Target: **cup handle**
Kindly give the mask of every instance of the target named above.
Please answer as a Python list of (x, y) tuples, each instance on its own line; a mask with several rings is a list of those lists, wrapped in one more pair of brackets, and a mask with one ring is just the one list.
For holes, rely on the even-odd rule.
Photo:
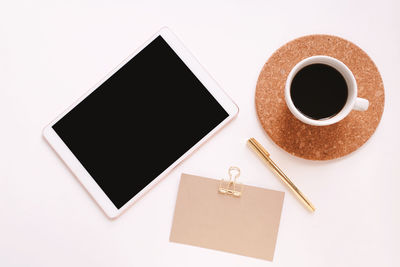
[(367, 99), (361, 98), (356, 98), (356, 99), (353, 109), (355, 110), (362, 111), (366, 111), (368, 109), (369, 105), (369, 101)]

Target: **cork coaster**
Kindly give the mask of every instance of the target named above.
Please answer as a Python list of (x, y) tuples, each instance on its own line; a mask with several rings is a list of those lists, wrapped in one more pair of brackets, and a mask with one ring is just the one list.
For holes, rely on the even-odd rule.
[[(329, 160), (344, 156), (354, 151), (364, 144), (372, 136), (380, 121), (384, 107), (384, 86), (379, 72), (374, 63), (364, 51), (354, 44), (339, 37), (327, 35), (309, 35), (294, 40), (281, 47), (268, 59), (259, 76), (256, 88), (255, 101), (258, 117), (265, 131), (276, 144), (291, 154), (302, 158), (314, 160)], [(336, 58), (346, 64), (355, 76), (358, 87), (358, 96), (369, 100), (370, 104), (367, 111), (351, 111), (347, 117), (338, 123), (327, 126), (313, 126), (305, 124), (293, 116), (287, 107), (284, 96), (284, 89), (287, 76), (293, 67), (301, 60), (314, 55), (326, 55)]]

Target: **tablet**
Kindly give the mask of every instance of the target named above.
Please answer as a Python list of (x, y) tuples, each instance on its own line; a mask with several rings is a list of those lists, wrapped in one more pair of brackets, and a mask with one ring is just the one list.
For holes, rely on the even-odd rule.
[(98, 204), (109, 217), (113, 218), (118, 216), (169, 172), (174, 167), (232, 119), (239, 112), (237, 107), (170, 30), (163, 28), (83, 96), (46, 127), (43, 132), (44, 137)]

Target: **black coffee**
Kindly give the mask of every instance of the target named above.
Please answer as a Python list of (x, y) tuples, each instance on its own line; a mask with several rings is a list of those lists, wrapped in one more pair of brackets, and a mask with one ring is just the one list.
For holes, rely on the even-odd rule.
[(348, 95), (348, 90), (346, 82), (343, 76), (333, 67), (323, 64), (313, 64), (305, 67), (298, 72), (292, 81), (290, 90), (292, 102), (298, 110), (306, 116), (315, 119), (322, 119), (331, 117), (339, 113), (346, 103)]

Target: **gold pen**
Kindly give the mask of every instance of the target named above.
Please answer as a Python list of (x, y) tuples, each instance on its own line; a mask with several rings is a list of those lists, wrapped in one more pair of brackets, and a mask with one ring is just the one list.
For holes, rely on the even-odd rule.
[(270, 158), (270, 155), (255, 138), (251, 138), (248, 140), (248, 144), (266, 164), (270, 167), (272, 171), (276, 173), (281, 180), (293, 191), (298, 198), (311, 212), (315, 212), (315, 208), (313, 205), (304, 195), (283, 172)]

